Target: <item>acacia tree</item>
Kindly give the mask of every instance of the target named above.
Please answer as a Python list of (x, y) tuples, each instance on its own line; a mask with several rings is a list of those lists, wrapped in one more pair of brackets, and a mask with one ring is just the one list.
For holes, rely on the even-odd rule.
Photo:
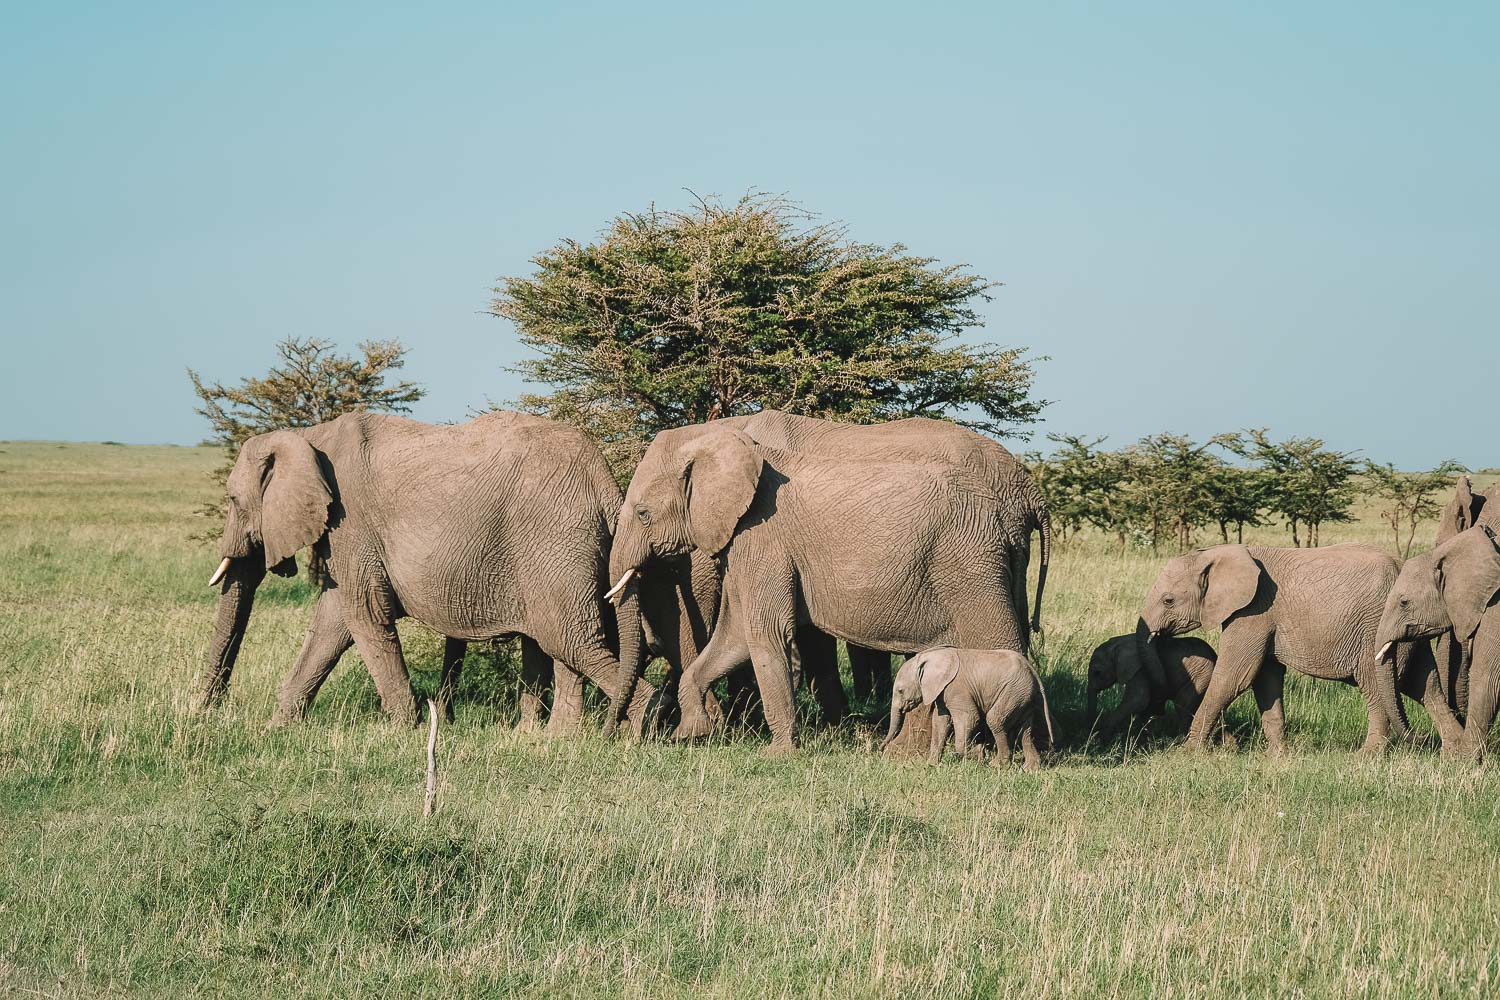
[[(423, 388), (412, 381), (387, 381), (404, 366), (407, 349), (397, 340), (369, 341), (358, 344), (362, 356), (340, 355), (329, 340), (288, 337), (274, 345), (281, 364), (273, 365), (265, 376), (244, 378), (236, 385), (205, 383), (197, 371), (188, 368), (188, 375), (202, 404), (194, 410), (210, 422), (213, 441), (223, 447), (226, 461), (210, 473), (215, 486), (214, 500), (199, 507), (199, 513), (219, 523), (224, 517), (224, 486), (241, 445), (251, 436), (274, 430), (312, 426), (353, 411), (405, 412), (426, 394)], [(199, 538), (217, 537), (216, 529), (207, 529)]]
[(1035, 421), (1045, 402), (1029, 397), (1033, 371), (1024, 349), (957, 343), (957, 335), (981, 324), (974, 307), (995, 285), (962, 266), (938, 266), (933, 258), (910, 255), (902, 245), (886, 247), (852, 241), (843, 226), (821, 222), (784, 198), (751, 193), (730, 205), (704, 198), (685, 211), (650, 210), (618, 216), (593, 244), (565, 240), (535, 257), (533, 275), (500, 279), (490, 312), (514, 323), (522, 341), (538, 353), (510, 369), (548, 391), (521, 395), (519, 407), (580, 426), (598, 439), (617, 470), (629, 469), (651, 437), (663, 429), (772, 408), (800, 414), (869, 422), (919, 415), (945, 417), (1001, 437)]
[(1451, 485), (1453, 476), (1467, 469), (1454, 460), (1446, 460), (1437, 467), (1425, 472), (1408, 473), (1398, 472), (1391, 463), (1367, 462), (1364, 475), (1376, 495), (1386, 502), (1380, 516), (1392, 529), (1396, 554), (1403, 559), (1409, 558), (1418, 524), (1423, 520), (1435, 518), (1442, 510), (1442, 502), (1433, 495), (1442, 495)]
[(1302, 545), (1299, 526), (1306, 526), (1308, 547), (1319, 545), (1321, 525), (1326, 522), (1346, 522), (1351, 520), (1350, 510), (1354, 501), (1354, 478), (1360, 467), (1352, 453), (1336, 452), (1326, 448), (1323, 439), (1291, 437), (1280, 443), (1272, 441), (1265, 429), (1252, 429), (1243, 434), (1224, 435), (1221, 439), (1225, 446), (1238, 455), (1260, 462), (1267, 484), (1267, 507), (1287, 520), (1295, 548)]

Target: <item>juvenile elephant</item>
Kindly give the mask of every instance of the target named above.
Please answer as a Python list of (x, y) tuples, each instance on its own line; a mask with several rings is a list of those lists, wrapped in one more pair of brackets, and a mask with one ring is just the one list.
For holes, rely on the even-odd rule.
[[(1025, 623), (1017, 620), (1011, 590), (1017, 584), (1000, 530), (1003, 503), (965, 470), (933, 463), (896, 463), (795, 452), (760, 445), (731, 426), (666, 430), (653, 441), (628, 487), (611, 558), (612, 595), (629, 595), (635, 574), (694, 550), (717, 559), (724, 588), (713, 637), (681, 678), (679, 738), (707, 735), (710, 725), (702, 704), (706, 686), (747, 661), (753, 664), (775, 751), (791, 750), (796, 741), (790, 671), (794, 631), (803, 624), (868, 648), (900, 652), (939, 644), (1020, 649)], [(617, 719), (635, 678), (624, 680), (612, 713)]]
[[(1223, 626), (1222, 641), (1210, 684), (1189, 730), (1188, 747), (1202, 749), (1214, 722), (1245, 689), (1253, 686), (1270, 752), (1284, 752), (1283, 683), (1288, 666), (1310, 676), (1356, 684), (1367, 703), (1368, 730), (1362, 749), (1368, 752), (1384, 747), (1392, 731), (1403, 737), (1409, 730), (1396, 685), (1407, 667), (1404, 649), (1395, 664), (1380, 661), (1375, 631), (1386, 596), (1399, 571), (1394, 560), (1371, 546), (1347, 544), (1307, 550), (1223, 544), (1170, 559), (1150, 590), (1141, 616), (1154, 639)], [(1422, 697), (1445, 739), (1458, 728), (1435, 683), (1428, 683)]]
[[(394, 622), (410, 616), (449, 638), (445, 652), (444, 698), (451, 693), (466, 641), (521, 634), (524, 669), (532, 682), (550, 661), (559, 679), (553, 725), (572, 725), (581, 711), (581, 673), (613, 695), (621, 669), (616, 650), (633, 678), (642, 658), (641, 624), (633, 595), (622, 603), (617, 616), (600, 595), (621, 495), (596, 447), (584, 434), (562, 424), (521, 414), (496, 412), (456, 426), (433, 426), (395, 416), (355, 413), (310, 428), (261, 434), (245, 442), (227, 481), (227, 518), (219, 548), (224, 560), (209, 583), (223, 587), (199, 702), (214, 704), (224, 693), (246, 628), (256, 588), (266, 572), (295, 573), (294, 553), (311, 546), (327, 561), (327, 579), (296, 664), (282, 684), (273, 723), (299, 719), (343, 652), (356, 645), (375, 680), (385, 712), (398, 722), (414, 723), (416, 708)], [(630, 716), (639, 723), (652, 691), (638, 688)]]
[[(1188, 728), (1210, 682), (1216, 660), (1214, 649), (1201, 638), (1189, 636), (1161, 637), (1151, 642), (1143, 621), (1136, 632), (1113, 637), (1098, 645), (1091, 655), (1087, 673), (1087, 715), (1096, 722), (1101, 737), (1107, 741), (1134, 719), (1160, 714), (1167, 700), (1172, 701), (1178, 718), (1184, 729)], [(1118, 708), (1099, 716), (1098, 695), (1118, 685), (1125, 685)], [(1152, 672), (1145, 669), (1146, 661), (1156, 659), (1156, 672), (1165, 678), (1165, 687), (1156, 687), (1151, 682)]]
[[(1460, 533), (1429, 552), (1407, 560), (1387, 598), (1376, 634), (1383, 656), (1389, 656), (1414, 641), (1420, 641), (1451, 631), (1457, 641), (1471, 647), (1469, 709), (1461, 737), (1451, 745), (1456, 753), (1481, 758), (1500, 698), (1500, 609), (1495, 602), (1500, 593), (1500, 553), (1493, 530), (1479, 525)], [(1450, 743), (1444, 739), (1444, 749), (1449, 751)]]
[(938, 763), (951, 733), (958, 755), (967, 756), (971, 740), (982, 719), (996, 741), (995, 766), (1011, 762), (1013, 741), (1019, 741), (1028, 771), (1042, 766), (1036, 743), (1035, 731), (1044, 729), (1051, 744), (1052, 724), (1044, 688), (1032, 664), (1023, 654), (1010, 650), (982, 650), (936, 647), (918, 653), (902, 665), (893, 684), (889, 726), (883, 748), (891, 745), (901, 732), (905, 715), (920, 703), (932, 707), (929, 763)]

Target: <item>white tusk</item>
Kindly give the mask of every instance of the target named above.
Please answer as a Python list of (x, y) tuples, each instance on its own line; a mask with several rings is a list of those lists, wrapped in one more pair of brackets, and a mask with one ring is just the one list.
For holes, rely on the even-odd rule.
[(634, 575), (636, 570), (633, 568), (626, 571), (615, 585), (603, 595), (606, 600), (613, 601), (625, 588)]
[(1391, 649), (1394, 643), (1387, 641), (1382, 647), (1377, 656), (1377, 662), (1384, 661)]
[(215, 587), (220, 583), (226, 574), (231, 564), (231, 558), (225, 557), (219, 565), (209, 580), (208, 587)]

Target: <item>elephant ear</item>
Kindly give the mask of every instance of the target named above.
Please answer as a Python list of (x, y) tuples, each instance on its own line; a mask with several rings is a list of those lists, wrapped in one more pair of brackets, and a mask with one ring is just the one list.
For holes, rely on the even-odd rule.
[(738, 523), (753, 501), (761, 475), (762, 459), (749, 438), (741, 432), (728, 428), (715, 428), (697, 438), (684, 449), (682, 474), (687, 506), (689, 536), (695, 548), (712, 555), (721, 551), (729, 544)]
[(1500, 590), (1500, 551), (1489, 528), (1481, 526), (1467, 530), (1445, 544), (1437, 561), (1438, 585), (1459, 641), (1466, 641), (1474, 635), (1487, 608)]
[(1254, 598), (1259, 586), (1261, 569), (1244, 545), (1230, 545), (1207, 550), (1203, 555), (1202, 592), (1202, 624), (1204, 628), (1219, 627), (1231, 616), (1248, 605)]
[(264, 436), (259, 445), (263, 451), (262, 468), (263, 495), (261, 532), (267, 569), (275, 568), (315, 541), (326, 531), (329, 507), (333, 499), (332, 491), (320, 466), (317, 453), (305, 439), (290, 431), (277, 431)]
[(1445, 507), (1440, 516), (1437, 545), (1473, 526), (1476, 512), (1476, 499), (1472, 491), (1471, 481), (1468, 476), (1459, 476), (1454, 495)]
[(924, 705), (931, 706), (953, 680), (958, 672), (958, 659), (951, 649), (940, 651), (932, 651), (922, 654), (918, 670), (919, 684)]

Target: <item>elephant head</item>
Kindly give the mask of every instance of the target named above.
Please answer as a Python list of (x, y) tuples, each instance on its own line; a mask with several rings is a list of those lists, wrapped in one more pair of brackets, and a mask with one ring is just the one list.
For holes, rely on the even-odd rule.
[(1138, 629), (1144, 628), (1149, 639), (1177, 635), (1201, 628), (1210, 629), (1218, 627), (1252, 602), (1259, 588), (1262, 570), (1244, 545), (1221, 545), (1176, 557), (1168, 562), (1149, 591)]
[[(759, 486), (763, 462), (750, 437), (731, 427), (711, 425), (665, 430), (650, 444), (626, 491), (611, 549), (610, 576), (616, 582), (607, 595), (614, 599), (625, 593), (638, 573), (646, 572), (650, 562), (681, 557), (693, 551), (715, 557), (729, 545), (740, 519), (749, 508)], [(617, 723), (629, 703), (640, 673), (639, 666), (618, 686), (610, 714), (611, 723)]]
[(899, 736), (906, 714), (920, 703), (930, 707), (957, 676), (959, 660), (952, 656), (935, 656), (930, 654), (952, 647), (936, 647), (911, 657), (899, 669), (893, 683), (888, 731), (881, 750), (890, 746)]
[(315, 542), (326, 533), (334, 490), (316, 452), (304, 438), (292, 431), (276, 431), (249, 438), (242, 447), (227, 482), (226, 519), (219, 547), (222, 560), (208, 584), (222, 587), (207, 668), (199, 698), (200, 706), (212, 705), (222, 697), (242, 641), (254, 595), (267, 570), (287, 577), (296, 574), (295, 553)]
[(1478, 526), (1463, 531), (1432, 550), (1405, 562), (1388, 596), (1377, 632), (1382, 659), (1390, 653), (1395, 643), (1435, 637), (1451, 628), (1460, 643), (1472, 638), (1486, 610), (1500, 592), (1500, 550), (1489, 527)]
[(1161, 697), (1166, 688), (1165, 671), (1150, 633), (1143, 620), (1139, 619), (1134, 634), (1117, 636), (1100, 644), (1091, 654), (1086, 683), (1087, 713), (1090, 718), (1098, 716), (1098, 695), (1117, 685), (1128, 683), (1143, 674), (1150, 684), (1154, 697)]

